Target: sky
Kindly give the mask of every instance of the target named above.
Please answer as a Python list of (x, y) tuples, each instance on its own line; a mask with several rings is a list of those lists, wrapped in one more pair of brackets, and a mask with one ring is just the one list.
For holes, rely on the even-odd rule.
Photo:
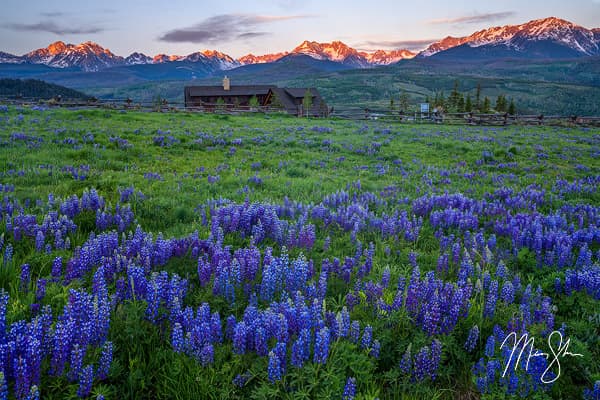
[(438, 39), (448, 36), (463, 36), (494, 26), (523, 23), (531, 20), (553, 16), (565, 19), (588, 28), (600, 27), (600, 0), (512, 0), (494, 1), (432, 0), (403, 2), (399, 0), (371, 0), (367, 1), (337, 0), (265, 0), (261, 1), (227, 0), (214, 1), (198, 0), (194, 1), (114, 0), (93, 1), (71, 0), (4, 0), (0, 18), (0, 51), (21, 55), (59, 40), (75, 44), (91, 40), (109, 49), (115, 54), (125, 56), (137, 51), (153, 56), (160, 53), (183, 55), (206, 49), (215, 49), (235, 57), (251, 53), (257, 55), (291, 50), (305, 40), (324, 42), (339, 40), (359, 50), (394, 49), (405, 48), (417, 50)]

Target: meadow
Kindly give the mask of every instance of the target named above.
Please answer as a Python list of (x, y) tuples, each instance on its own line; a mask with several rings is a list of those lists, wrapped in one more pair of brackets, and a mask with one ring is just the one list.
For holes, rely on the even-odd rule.
[[(539, 399), (600, 399), (600, 133), (599, 129), (544, 127), (489, 127), (391, 124), (386, 122), (302, 119), (276, 115), (238, 116), (98, 110), (64, 110), (0, 106), (0, 399), (205, 399), (497, 399), (517, 397)], [(511, 332), (515, 339), (526, 333), (536, 341), (522, 342), (523, 357), (512, 354)]]

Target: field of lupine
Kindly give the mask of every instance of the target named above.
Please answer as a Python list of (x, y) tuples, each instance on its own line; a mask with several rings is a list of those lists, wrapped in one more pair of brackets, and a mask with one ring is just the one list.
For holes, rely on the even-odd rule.
[[(600, 133), (597, 129), (452, 127), (302, 119), (273, 116), (236, 116), (140, 113), (96, 110), (67, 111), (0, 106), (0, 399), (197, 399), (353, 399), (600, 398)], [(529, 334), (521, 359), (505, 339)]]

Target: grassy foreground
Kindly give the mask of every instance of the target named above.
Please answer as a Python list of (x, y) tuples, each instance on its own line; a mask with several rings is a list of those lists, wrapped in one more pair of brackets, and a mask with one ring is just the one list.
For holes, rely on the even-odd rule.
[[(600, 374), (600, 131), (591, 129), (455, 127), (291, 118), (284, 116), (241, 116), (0, 108), (0, 243), (0, 400), (8, 392), (8, 398), (257, 398), (527, 398), (598, 398)], [(520, 362), (501, 343), (512, 333), (536, 338), (530, 347), (559, 357), (530, 357), (528, 345)]]

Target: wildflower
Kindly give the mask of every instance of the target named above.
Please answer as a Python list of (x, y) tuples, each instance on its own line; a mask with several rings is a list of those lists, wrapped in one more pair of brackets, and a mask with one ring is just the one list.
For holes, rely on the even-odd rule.
[(343, 393), (342, 398), (344, 400), (353, 400), (355, 396), (356, 392), (356, 379), (353, 377), (349, 377), (346, 382)]

